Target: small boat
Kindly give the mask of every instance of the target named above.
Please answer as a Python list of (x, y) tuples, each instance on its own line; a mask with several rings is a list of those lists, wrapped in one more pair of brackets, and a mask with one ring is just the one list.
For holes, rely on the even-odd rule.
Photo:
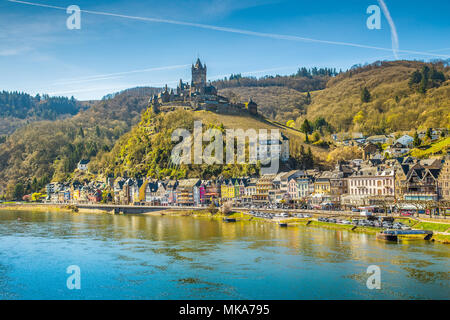
[(279, 226), (282, 227), (286, 227), (289, 225), (286, 223), (279, 223)]
[(379, 240), (392, 241), (397, 242), (398, 238), (398, 236), (393, 234), (389, 234), (382, 232), (376, 234), (376, 238)]
[(226, 222), (236, 222), (236, 219), (234, 218), (224, 218), (223, 221)]

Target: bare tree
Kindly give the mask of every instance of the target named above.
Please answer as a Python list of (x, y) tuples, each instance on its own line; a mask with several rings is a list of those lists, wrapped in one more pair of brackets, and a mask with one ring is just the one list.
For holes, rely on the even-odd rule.
[(442, 200), (438, 202), (439, 213), (443, 215), (444, 219), (446, 219), (446, 212), (447, 208), (450, 208), (450, 201), (446, 200)]
[(221, 213), (226, 215), (230, 213), (231, 212), (232, 204), (231, 202), (226, 202), (224, 203), (223, 203), (220, 209)]

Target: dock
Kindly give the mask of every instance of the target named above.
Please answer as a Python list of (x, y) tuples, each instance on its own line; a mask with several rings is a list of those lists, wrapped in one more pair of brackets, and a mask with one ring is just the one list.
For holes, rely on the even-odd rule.
[(432, 238), (433, 232), (428, 230), (384, 230), (376, 235), (377, 239), (391, 241), (396, 241), (398, 240), (398, 236), (407, 235), (424, 235), (424, 240), (428, 240)]

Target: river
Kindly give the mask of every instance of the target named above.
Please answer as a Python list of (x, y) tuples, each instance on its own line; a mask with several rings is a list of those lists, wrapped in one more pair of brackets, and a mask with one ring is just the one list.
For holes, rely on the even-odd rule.
[[(397, 243), (380, 242), (372, 235), (304, 226), (283, 228), (265, 222), (248, 222), (226, 223), (208, 218), (138, 215), (121, 215), (50, 212), (0, 211), (0, 299), (450, 299), (450, 249), (448, 245), (420, 240), (401, 241)], [(381, 271), (381, 289), (368, 289), (366, 283), (369, 276), (367, 267), (377, 265)], [(67, 268), (74, 265), (79, 267), (81, 288), (69, 290), (66, 283), (71, 274), (66, 273)]]

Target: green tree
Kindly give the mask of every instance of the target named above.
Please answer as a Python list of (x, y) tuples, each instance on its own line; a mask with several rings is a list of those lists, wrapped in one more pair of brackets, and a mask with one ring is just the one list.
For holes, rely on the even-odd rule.
[(420, 146), (422, 142), (421, 141), (421, 140), (418, 135), (417, 130), (414, 135), (414, 138), (413, 143), (414, 147), (416, 147)]
[(426, 132), (426, 137), (431, 140), (432, 138), (432, 128), (428, 128)]
[(363, 87), (361, 90), (361, 101), (364, 103), (370, 102), (371, 98), (371, 95), (368, 89), (366, 88), (368, 87)]
[(420, 83), (422, 79), (422, 75), (420, 71), (418, 70), (417, 70), (412, 73), (412, 74), (409, 81), (409, 86), (412, 87)]
[(442, 83), (446, 81), (446, 78), (443, 72), (438, 71), (433, 67), (431, 71), (430, 78), (432, 82), (433, 87), (437, 87), (441, 85)]
[(22, 198), (25, 192), (23, 183), (22, 185), (20, 182), (15, 185), (13, 195), (13, 199), (18, 200)]
[(306, 119), (305, 119), (301, 126), (300, 131), (301, 131), (307, 135), (308, 134), (312, 132), (312, 127), (308, 120)]
[(319, 132), (318, 131), (314, 131), (313, 135), (312, 136), (313, 142), (316, 142), (320, 140), (320, 136), (321, 137)]
[(306, 103), (307, 105), (311, 104), (312, 100), (310, 92), (308, 90), (306, 97)]

